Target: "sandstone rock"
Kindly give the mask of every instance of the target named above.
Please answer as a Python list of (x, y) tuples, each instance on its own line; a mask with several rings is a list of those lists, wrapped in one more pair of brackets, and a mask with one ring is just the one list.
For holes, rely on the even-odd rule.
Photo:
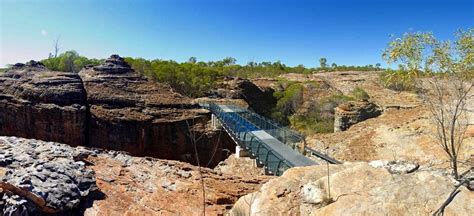
[[(197, 163), (191, 137), (200, 137), (197, 146), (200, 162), (214, 166), (228, 155), (225, 149), (233, 149), (235, 145), (225, 133), (219, 137), (217, 132), (208, 129), (207, 124), (210, 117), (209, 112), (200, 108), (197, 104), (175, 92), (167, 85), (149, 81), (135, 73), (123, 59), (117, 55), (113, 55), (103, 64), (95, 67), (87, 66), (79, 74), (50, 71), (39, 62), (31, 61), (25, 64), (18, 63), (0, 77), (0, 135), (9, 135), (64, 143), (74, 146), (80, 145), (125, 151), (138, 156), (149, 156)], [(218, 138), (221, 143), (217, 145)]]
[(98, 187), (106, 195), (105, 199), (94, 201), (93, 205), (85, 211), (85, 215), (202, 215), (202, 188), (199, 169), (202, 173), (206, 190), (206, 215), (225, 215), (229, 208), (240, 197), (256, 190), (271, 177), (264, 176), (250, 177), (242, 177), (232, 174), (223, 174), (207, 168), (199, 168), (183, 162), (162, 160), (150, 158), (140, 158), (127, 155), (108, 152), (103, 152), (94, 157), (87, 158), (94, 164), (91, 168), (95, 171)]
[[(293, 168), (286, 171), (283, 175), (264, 184), (259, 191), (240, 198), (231, 211), (231, 215), (430, 215), (439, 208), (454, 188), (453, 180), (441, 172), (427, 170), (406, 174), (392, 174), (384, 168), (375, 168), (366, 163), (360, 162), (358, 163), (348, 163), (330, 166), (331, 198), (324, 202), (325, 196), (329, 197), (328, 191), (326, 166), (320, 166)], [(446, 215), (474, 215), (474, 193), (461, 186), (460, 192), (448, 206), (445, 211)]]
[(419, 168), (419, 164), (415, 163), (416, 162), (404, 161), (394, 161), (379, 160), (375, 161), (370, 161), (369, 165), (375, 168), (386, 168), (390, 173), (395, 174), (405, 174), (410, 173), (415, 171)]
[(82, 200), (97, 189), (94, 173), (92, 170), (86, 168), (83, 162), (74, 160), (75, 156), (81, 154), (93, 155), (93, 152), (72, 148), (63, 144), (11, 137), (0, 137), (0, 158), (4, 159), (0, 167), (5, 170), (1, 176), (0, 188), (4, 189), (1, 193), (3, 203), (0, 205), (1, 215), (33, 215), (43, 213), (48, 213), (69, 212), (77, 210)]
[(79, 74), (83, 81), (87, 96), (87, 101), (90, 107), (90, 118), (87, 125), (89, 132), (88, 146), (114, 150), (125, 151), (137, 156), (149, 156), (166, 159), (172, 159), (196, 163), (190, 132), (196, 137), (202, 137), (197, 144), (200, 155), (201, 162), (206, 163), (212, 159), (210, 166), (214, 166), (227, 155), (221, 149), (231, 149), (235, 145), (225, 133), (221, 139), (222, 145), (215, 149), (217, 138), (216, 133), (206, 129), (209, 118), (208, 111), (200, 109), (199, 105), (194, 103), (189, 99), (175, 92), (167, 85), (149, 81), (133, 71), (123, 58), (113, 54), (104, 64), (95, 67), (82, 69)]
[(247, 79), (237, 78), (239, 77), (233, 78), (227, 77), (217, 90), (208, 94), (208, 96), (213, 97), (225, 98), (234, 99), (242, 99), (246, 101), (249, 107), (259, 114), (266, 116), (269, 116), (272, 108), (276, 105), (276, 100), (273, 96), (274, 89), (267, 87), (260, 87), (256, 85), (251, 81)]
[(233, 154), (223, 161), (222, 161), (213, 169), (216, 171), (221, 173), (245, 177), (250, 177), (261, 176), (265, 175), (265, 171), (262, 167), (258, 167), (255, 160), (249, 157), (243, 157), (237, 158), (235, 154)]
[(85, 144), (86, 114), (86, 95), (80, 77), (74, 73), (48, 71), (40, 62), (31, 61), (25, 64), (16, 64), (4, 74), (0, 76), (0, 135), (9, 135), (40, 139), (48, 141), (55, 141), (69, 144), (75, 146)]
[(343, 131), (347, 129), (352, 125), (370, 118), (378, 117), (381, 113), (381, 109), (373, 103), (366, 101), (351, 101), (346, 103), (342, 104), (335, 108), (335, 113), (334, 130), (335, 132), (339, 131)]

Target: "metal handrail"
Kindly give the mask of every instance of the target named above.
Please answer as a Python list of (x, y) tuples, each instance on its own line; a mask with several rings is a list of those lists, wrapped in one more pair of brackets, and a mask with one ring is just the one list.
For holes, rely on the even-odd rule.
[[(229, 134), (233, 135), (237, 142), (240, 142), (239, 144), (251, 149), (252, 150), (253, 145), (252, 144), (254, 140), (257, 141), (258, 145), (257, 151), (250, 153), (254, 154), (258, 161), (262, 160), (258, 158), (259, 154), (259, 150), (261, 147), (265, 148), (267, 152), (266, 151), (265, 162), (266, 162), (269, 154), (271, 154), (280, 161), (274, 171), (269, 168), (271, 167), (266, 167), (266, 171), (271, 173), (280, 174), (280, 170), (282, 169), (282, 165), (286, 165), (288, 167), (292, 166), (291, 162), (286, 160), (284, 157), (277, 152), (271, 151), (271, 147), (254, 135), (249, 133), (249, 128), (244, 125), (238, 125), (242, 128), (248, 129), (240, 131), (245, 133), (244, 138), (248, 133), (251, 137), (250, 142), (250, 147), (243, 143), (241, 143), (246, 141), (244, 140), (240, 140), (240, 135), (236, 135), (235, 131), (238, 123), (245, 124), (244, 122), (246, 119), (239, 115), (232, 113), (226, 113), (218, 106), (214, 104), (209, 104), (209, 108), (221, 121), (222, 126), (227, 130), (225, 131), (232, 132)], [(246, 122), (251, 124), (247, 126), (251, 126), (255, 128), (259, 128), (254, 124), (250, 122), (246, 121)]]

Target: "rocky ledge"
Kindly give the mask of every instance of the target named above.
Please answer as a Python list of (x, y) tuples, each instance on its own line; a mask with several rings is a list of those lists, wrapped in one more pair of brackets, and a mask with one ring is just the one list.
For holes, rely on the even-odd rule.
[(351, 126), (359, 122), (372, 118), (379, 116), (383, 111), (375, 104), (365, 100), (360, 101), (351, 101), (342, 104), (335, 108), (335, 114), (334, 130), (335, 132), (347, 130)]
[(205, 210), (208, 215), (224, 215), (240, 197), (257, 190), (260, 186), (271, 178), (266, 176), (252, 177), (241, 177), (231, 174), (226, 174), (206, 168), (199, 168), (187, 163), (149, 158), (133, 157), (123, 152), (109, 151), (79, 147), (71, 147), (64, 144), (12, 137), (0, 137), (0, 177), (2, 181), (0, 185), (0, 215), (40, 215), (50, 213), (62, 215), (80, 214), (95, 215), (202, 215), (203, 207), (202, 188), (204, 183), (206, 193)]
[[(426, 167), (417, 169), (417, 165), (405, 162), (401, 163), (378, 161), (370, 164), (364, 162), (352, 163), (347, 163), (340, 165), (329, 165), (329, 175), (326, 166), (318, 166), (294, 168), (288, 170), (280, 177), (271, 180), (262, 186), (259, 191), (240, 198), (231, 211), (231, 215), (431, 215), (443, 204), (455, 187), (455, 181), (448, 175), (442, 171)], [(464, 186), (459, 186), (459, 191), (454, 198), (445, 209), (445, 215), (474, 215), (474, 193)], [(328, 175), (330, 183), (328, 188)]]

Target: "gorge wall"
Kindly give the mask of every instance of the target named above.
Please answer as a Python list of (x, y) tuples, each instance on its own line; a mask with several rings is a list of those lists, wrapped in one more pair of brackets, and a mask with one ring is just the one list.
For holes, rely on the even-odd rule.
[(26, 64), (17, 64), (0, 77), (0, 135), (15, 136), (65, 143), (74, 146), (80, 145), (128, 152), (136, 156), (150, 156), (165, 159), (180, 160), (196, 164), (197, 160), (194, 153), (193, 138), (200, 138), (196, 143), (201, 162), (213, 166), (227, 156), (228, 150), (233, 150), (234, 144), (226, 134), (219, 134), (208, 129), (209, 113), (187, 98), (175, 92), (167, 85), (149, 81), (135, 73), (123, 59), (117, 55), (113, 55), (103, 64), (95, 67), (89, 66), (83, 69), (79, 74), (73, 73), (50, 71), (38, 62), (31, 61)]

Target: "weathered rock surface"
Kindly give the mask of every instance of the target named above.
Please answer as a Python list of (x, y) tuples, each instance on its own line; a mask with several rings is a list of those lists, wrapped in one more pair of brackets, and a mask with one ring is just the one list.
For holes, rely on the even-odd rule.
[(72, 147), (65, 144), (13, 137), (0, 136), (0, 215), (39, 215), (49, 213), (66, 215), (202, 215), (203, 208), (202, 187), (203, 182), (206, 191), (205, 210), (208, 215), (224, 215), (241, 196), (255, 191), (272, 177), (262, 176), (250, 176), (244, 177), (228, 173), (224, 174), (207, 168), (199, 168), (187, 163), (155, 159), (148, 157), (134, 157), (122, 152), (110, 151), (80, 147)]
[(367, 119), (376, 117), (380, 115), (382, 111), (376, 104), (366, 101), (351, 101), (342, 104), (335, 108), (335, 112), (334, 117), (335, 118), (334, 125), (334, 132), (343, 131), (347, 129), (351, 126), (359, 122), (363, 121)]
[(84, 145), (86, 141), (86, 94), (79, 76), (75, 73), (49, 71), (39, 62), (31, 61), (25, 64), (16, 64), (4, 74), (0, 76), (0, 135), (5, 135), (18, 136), (65, 143), (75, 146), (80, 145)]
[(149, 156), (197, 163), (192, 138), (200, 138), (196, 144), (199, 154), (200, 162), (213, 166), (228, 156), (228, 150), (232, 151), (235, 145), (226, 134), (219, 135), (206, 127), (210, 117), (208, 111), (199, 108), (198, 104), (172, 90), (169, 86), (150, 81), (136, 74), (124, 60), (117, 55), (112, 55), (104, 64), (94, 67), (88, 66), (79, 73), (81, 74), (49, 71), (39, 62), (31, 61), (26, 64), (18, 63), (0, 77), (0, 135), (16, 136), (64, 143), (74, 146), (80, 145), (125, 151), (137, 156)]
[[(89, 134), (88, 145), (108, 149), (125, 151), (138, 156), (151, 156), (166, 159), (173, 159), (193, 162), (194, 158), (192, 142), (188, 132), (192, 130), (196, 137), (204, 136), (197, 145), (202, 155), (202, 161), (208, 161), (215, 143), (212, 133), (206, 133), (206, 124), (209, 119), (206, 111), (201, 109), (189, 99), (174, 92), (169, 86), (150, 81), (140, 76), (120, 57), (113, 54), (103, 65), (83, 69), (79, 74), (82, 79), (88, 96), (87, 100), (90, 107), (90, 119), (88, 123)], [(216, 155), (216, 162), (226, 155), (222, 154), (221, 149), (228, 146), (221, 146)], [(224, 144), (232, 145), (231, 141)]]
[(237, 78), (227, 78), (222, 82), (220, 86), (216, 91), (209, 94), (210, 97), (214, 97), (234, 99), (241, 99), (245, 100), (250, 108), (259, 114), (266, 116), (269, 116), (272, 108), (276, 105), (276, 100), (273, 96), (274, 89), (267, 87), (260, 87), (256, 85), (251, 80), (235, 77)]
[(96, 154), (91, 151), (81, 148), (76, 149), (63, 144), (12, 137), (6, 137), (0, 136), (0, 196), (2, 196), (0, 204), (0, 215), (36, 215), (42, 213), (62, 213), (79, 211), (79, 207), (81, 202), (97, 189), (94, 171), (86, 167), (83, 161), (77, 160), (80, 155), (91, 155)]
[[(326, 166), (319, 166), (295, 168), (289, 169), (280, 177), (271, 180), (262, 186), (259, 191), (240, 198), (231, 211), (231, 215), (430, 215), (439, 208), (454, 188), (454, 182), (449, 176), (436, 170), (424, 169), (408, 174), (391, 174), (386, 168), (375, 168), (363, 162), (330, 166), (330, 197), (328, 196), (327, 173)], [(445, 210), (445, 215), (474, 215), (474, 193), (462, 185), (459, 192)]]
[(233, 154), (223, 161), (222, 161), (213, 169), (216, 171), (221, 172), (219, 173), (229, 174), (246, 177), (253, 177), (266, 175), (263, 167), (258, 167), (255, 160), (249, 157), (241, 157), (237, 158), (235, 154)]
[[(318, 73), (310, 76), (310, 80), (324, 79), (332, 88), (337, 89), (345, 94), (350, 94), (356, 87), (361, 88), (369, 94), (370, 100), (382, 109), (383, 113), (375, 118), (371, 118), (353, 125), (346, 130), (335, 133), (308, 135), (307, 140), (308, 146), (319, 151), (325, 151), (328, 146), (328, 154), (342, 161), (370, 161), (374, 160), (399, 161), (415, 161), (421, 166), (426, 165), (445, 169), (449, 167), (449, 163), (446, 154), (436, 142), (434, 136), (436, 130), (435, 125), (430, 117), (429, 110), (417, 94), (409, 92), (398, 92), (385, 88), (380, 81), (379, 72), (331, 72), (329, 73)], [(465, 137), (464, 144), (459, 156), (461, 168), (460, 173), (474, 166), (474, 123), (474, 97), (470, 97), (471, 101), (467, 101), (468, 121), (469, 127)]]
[[(115, 155), (109, 154), (100, 154), (96, 157), (87, 158), (94, 164), (92, 168), (96, 173), (97, 184), (101, 191), (106, 195), (105, 199), (95, 201), (92, 207), (85, 211), (85, 215), (203, 215), (202, 185), (199, 168), (186, 163), (148, 158), (131, 157), (117, 152)], [(260, 176), (256, 177), (242, 177), (232, 174), (223, 174), (207, 168), (201, 168), (206, 194), (206, 215), (224, 215), (229, 210), (239, 197), (255, 191), (271, 177)]]

